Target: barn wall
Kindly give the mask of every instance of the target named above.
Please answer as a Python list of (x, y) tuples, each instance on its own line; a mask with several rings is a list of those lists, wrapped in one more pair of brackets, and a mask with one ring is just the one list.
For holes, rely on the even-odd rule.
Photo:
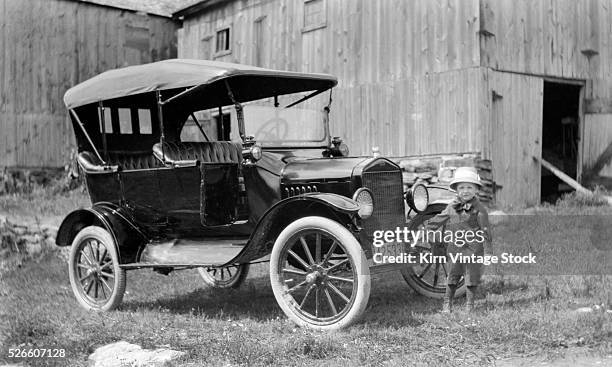
[(0, 79), (2, 83), (0, 110), (0, 166), (19, 167), (59, 167), (67, 162), (74, 139), (63, 102), (63, 95), (68, 88), (99, 73), (112, 68), (176, 57), (176, 24), (167, 18), (143, 15), (106, 7), (65, 0), (0, 0), (0, 16), (2, 20), (0, 39), (0, 50), (3, 54), (0, 69)]
[[(520, 0), (481, 0), (482, 66), (487, 66), (498, 70), (513, 71), (538, 75), (545, 75), (568, 78), (585, 79), (609, 77), (610, 68), (602, 62), (610, 59), (609, 31), (611, 12), (609, 0), (574, 1), (570, 0), (544, 0), (540, 1)], [(589, 56), (592, 51), (598, 52), (599, 55)]]
[(467, 69), (427, 75), (395, 82), (364, 84), (353, 87), (337, 88), (334, 92), (334, 102), (332, 106), (331, 123), (332, 134), (345, 137), (354, 154), (368, 154), (373, 146), (379, 146), (382, 154), (389, 156), (401, 156), (439, 153), (480, 152), (488, 133), (483, 128), (488, 117), (486, 74), (486, 70), (481, 68)]
[[(480, 151), (483, 139), (480, 123), (482, 108), (478, 93), (467, 93), (467, 90), (482, 90), (484, 74), (479, 68), (478, 17), (478, 1), (451, 0), (442, 2), (391, 0), (327, 0), (327, 26), (303, 33), (304, 2), (292, 0), (250, 1), (232, 2), (186, 18), (178, 34), (179, 57), (190, 57), (260, 65), (264, 67), (309, 72), (324, 72), (338, 76), (339, 86), (334, 90), (332, 110), (332, 134), (345, 137), (353, 154), (368, 154), (373, 146), (379, 146), (382, 154), (392, 156), (449, 152)], [(216, 57), (214, 52), (216, 31), (231, 25), (232, 49), (230, 54)], [(262, 28), (257, 34), (258, 21)]]
[[(583, 137), (584, 153), (583, 166), (587, 168), (592, 167), (595, 163), (597, 159), (606, 149), (612, 142), (612, 114), (591, 114), (585, 116), (584, 127), (585, 132)], [(612, 162), (608, 162), (598, 174), (602, 176), (612, 177)]]
[[(587, 167), (594, 162), (612, 140), (612, 40), (609, 36), (612, 32), (612, 3), (608, 0), (591, 0), (587, 1), (557, 0), (534, 1), (524, 0), (481, 0), (481, 61), (483, 66), (498, 70), (554, 77), (586, 80), (584, 111), (583, 165)], [(609, 166), (600, 173), (605, 176), (612, 176), (612, 170)]]
[(341, 86), (402, 79), (423, 74), (479, 66), (478, 17), (478, 0), (418, 1), (392, 0), (327, 0), (327, 21), (325, 27), (303, 33), (304, 17), (304, 2), (299, 0), (249, 0), (245, 1), (231, 1), (226, 4), (186, 18), (179, 36), (179, 53), (180, 57), (214, 58), (214, 37), (217, 29), (232, 25), (232, 53), (216, 59), (256, 65), (257, 53), (254, 49), (257, 20), (262, 22), (262, 35), (261, 66), (296, 71), (331, 73), (338, 76)]

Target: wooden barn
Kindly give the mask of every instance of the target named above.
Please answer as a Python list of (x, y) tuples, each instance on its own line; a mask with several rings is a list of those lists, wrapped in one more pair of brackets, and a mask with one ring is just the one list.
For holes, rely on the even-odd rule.
[(69, 161), (73, 144), (73, 133), (63, 101), (63, 95), (68, 88), (103, 71), (113, 68), (176, 57), (176, 35), (177, 23), (170, 18), (172, 8), (164, 5), (177, 2), (172, 0), (141, 2), (130, 0), (0, 0), (0, 16), (1, 20), (0, 37), (0, 80), (2, 85), (0, 99), (0, 167), (17, 168), (48, 168), (61, 167)]
[(474, 153), (491, 165), (497, 203), (502, 205), (529, 206), (558, 194), (565, 187), (537, 162), (542, 157), (582, 183), (612, 182), (612, 40), (612, 2), (608, 0), (549, 0), (545, 1), (505, 0), (206, 0), (177, 11), (173, 16), (183, 24), (178, 33), (178, 57), (212, 59), (299, 71), (331, 73), (339, 77), (332, 108), (332, 134), (344, 137), (354, 154), (370, 154), (371, 146), (379, 146), (381, 153), (390, 157)]

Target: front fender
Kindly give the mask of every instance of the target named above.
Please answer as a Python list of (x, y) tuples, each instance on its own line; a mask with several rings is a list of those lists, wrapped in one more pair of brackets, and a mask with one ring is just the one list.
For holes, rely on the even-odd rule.
[(56, 238), (56, 245), (61, 246), (70, 246), (75, 237), (82, 228), (92, 225), (101, 227), (105, 229), (111, 234), (118, 249), (119, 259), (120, 263), (127, 263), (136, 262), (138, 252), (141, 246), (147, 242), (147, 238), (126, 216), (122, 215), (120, 209), (115, 205), (108, 203), (99, 203), (90, 208), (84, 208), (73, 211), (64, 219), (58, 231)]
[(359, 204), (353, 200), (337, 194), (329, 193), (308, 193), (302, 195), (291, 197), (278, 202), (266, 211), (257, 224), (245, 248), (233, 259), (228, 263), (245, 263), (262, 257), (271, 253), (274, 242), (282, 230), (292, 222), (302, 217), (311, 216), (322, 216), (334, 220), (347, 227), (351, 224), (359, 209)]
[(357, 212), (360, 208), (359, 204), (355, 201), (351, 199), (341, 195), (330, 193), (326, 193), (315, 192), (311, 193), (308, 193), (283, 200), (278, 203), (269, 210), (271, 210), (277, 205), (282, 203), (286, 203), (293, 200), (291, 199), (300, 200), (311, 200), (319, 202), (329, 206), (341, 212), (349, 214), (353, 214)]
[(410, 230), (414, 230), (418, 228), (422, 223), (440, 213), (447, 207), (448, 203), (441, 201), (436, 201), (438, 202), (433, 202), (429, 204), (427, 208), (424, 212), (416, 214), (412, 219), (408, 218), (410, 221), (408, 226)]

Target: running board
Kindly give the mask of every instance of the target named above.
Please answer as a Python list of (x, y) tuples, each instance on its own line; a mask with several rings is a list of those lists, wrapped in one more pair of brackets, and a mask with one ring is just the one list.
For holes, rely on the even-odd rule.
[(225, 264), (239, 254), (247, 243), (247, 239), (220, 239), (192, 240), (179, 239), (165, 242), (156, 242), (147, 244), (141, 255), (139, 263), (129, 264), (125, 264), (125, 268), (134, 267), (183, 267), (206, 266), (219, 266)]

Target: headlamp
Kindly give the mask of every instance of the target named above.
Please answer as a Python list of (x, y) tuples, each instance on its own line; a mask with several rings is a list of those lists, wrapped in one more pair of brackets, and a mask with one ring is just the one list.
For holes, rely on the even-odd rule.
[(427, 189), (425, 185), (418, 183), (413, 186), (406, 194), (405, 199), (407, 204), (414, 210), (418, 213), (424, 212), (427, 208), (429, 204), (429, 194)]
[(358, 214), (360, 218), (365, 219), (369, 218), (373, 212), (373, 198), (372, 194), (369, 189), (365, 188), (360, 188), (354, 193), (353, 198), (359, 205), (360, 207)]

